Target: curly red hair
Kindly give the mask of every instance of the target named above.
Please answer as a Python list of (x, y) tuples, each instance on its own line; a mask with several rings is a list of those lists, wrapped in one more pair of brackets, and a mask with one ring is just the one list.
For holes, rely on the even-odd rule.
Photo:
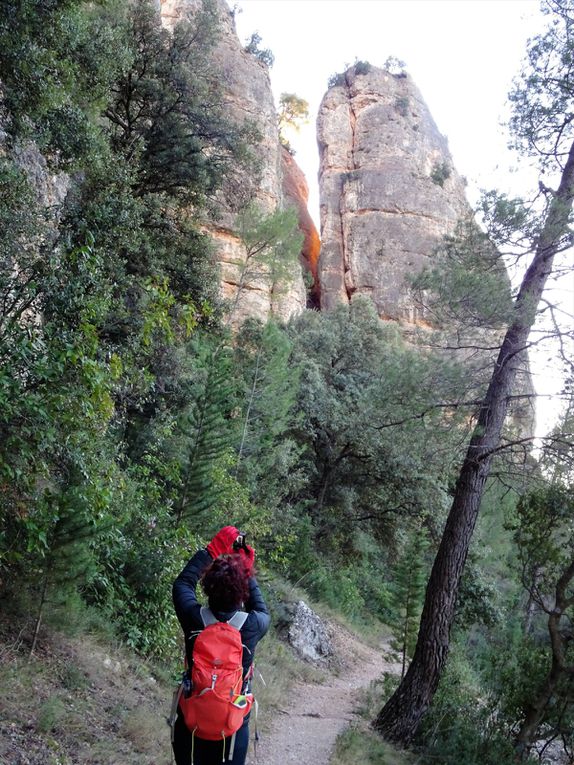
[(214, 560), (203, 575), (202, 580), (202, 587), (208, 598), (209, 606), (212, 611), (227, 612), (238, 609), (248, 598), (248, 579), (245, 566), (239, 555), (227, 555), (218, 557)]

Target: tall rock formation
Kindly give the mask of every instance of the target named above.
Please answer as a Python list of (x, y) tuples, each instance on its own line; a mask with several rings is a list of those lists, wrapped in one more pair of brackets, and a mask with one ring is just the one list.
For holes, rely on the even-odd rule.
[[(430, 264), (436, 247), (445, 234), (451, 233), (460, 219), (471, 214), (465, 195), (463, 180), (455, 170), (446, 139), (439, 131), (417, 88), (406, 73), (395, 74), (360, 62), (339, 76), (322, 100), (317, 123), (320, 163), (321, 252), (318, 269), (321, 308), (328, 310), (338, 303), (349, 301), (355, 293), (371, 297), (381, 318), (399, 322), (407, 331), (415, 325), (430, 326), (429, 318), (411, 296), (408, 279)], [(523, 437), (534, 433), (533, 389), (526, 352), (523, 371), (516, 383), (514, 393), (520, 395), (511, 412), (511, 422)], [(489, 372), (491, 350), (474, 355), (475, 364)], [(487, 339), (476, 344), (495, 348), (500, 338), (498, 333), (486, 331)], [(456, 334), (457, 327), (442, 327)], [(477, 330), (475, 341), (486, 333)]]
[(348, 301), (354, 293), (370, 295), (382, 318), (411, 322), (417, 321), (416, 309), (409, 299), (405, 277), (422, 269), (440, 238), (453, 229), (460, 216), (468, 211), (463, 182), (454, 168), (445, 137), (440, 134), (417, 88), (406, 74), (395, 75), (367, 64), (357, 64), (339, 77), (337, 84), (329, 89), (321, 104), (317, 122), (320, 157), (320, 205), (322, 246), (319, 271), (322, 308), (328, 309), (338, 302)]
[[(251, 177), (242, 178), (242, 187), (253, 191), (255, 200), (260, 208), (267, 213), (295, 205), (304, 216), (303, 208), (290, 196), (290, 201), (284, 196), (284, 165), (278, 133), (277, 117), (267, 67), (253, 55), (246, 52), (240, 42), (235, 31), (233, 16), (225, 0), (211, 0), (217, 19), (217, 35), (212, 55), (214, 66), (224, 90), (227, 114), (238, 124), (248, 123), (255, 127), (260, 136), (256, 151), (258, 166)], [(237, 292), (246, 255), (245, 249), (237, 232), (236, 212), (223, 202), (216, 220), (206, 221), (205, 227), (213, 237), (217, 259), (221, 267), (221, 288), (223, 296), (236, 303), (231, 320), (236, 325), (249, 315), (264, 319), (273, 314), (285, 319), (305, 309), (307, 301), (307, 292), (301, 263), (293, 262), (291, 281), (277, 292), (261, 273), (245, 282), (238, 296)], [(156, 0), (160, 8), (162, 21), (166, 27), (172, 28), (178, 20), (197, 14), (203, 5), (202, 0)]]

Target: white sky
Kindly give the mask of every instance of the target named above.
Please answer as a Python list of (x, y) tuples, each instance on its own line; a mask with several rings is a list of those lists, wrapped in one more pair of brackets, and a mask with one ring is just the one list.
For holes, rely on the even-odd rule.
[[(296, 152), (296, 159), (306, 174), (310, 189), (309, 211), (318, 224), (318, 154), (315, 135), (315, 119), (330, 76), (345, 69), (357, 59), (382, 67), (389, 55), (401, 59), (420, 90), (441, 132), (447, 136), (455, 165), (459, 173), (469, 179), (468, 194), (471, 201), (477, 199), (477, 188), (495, 188), (519, 195), (527, 194), (538, 181), (507, 148), (508, 135), (502, 124), (507, 117), (506, 99), (513, 77), (518, 73), (528, 39), (546, 26), (537, 0), (238, 0), (236, 22), (239, 39), (245, 43), (255, 30), (262, 36), (261, 48), (270, 48), (276, 59), (269, 75), (277, 103), (281, 92), (295, 93), (309, 102), (311, 123), (289, 139)], [(547, 365), (547, 351), (539, 361), (534, 359), (534, 381), (537, 388), (547, 394), (558, 391), (561, 376)], [(544, 398), (538, 404), (540, 429), (556, 416), (556, 405)], [(567, 298), (568, 308), (574, 311), (574, 281), (572, 276), (565, 288), (572, 290)]]

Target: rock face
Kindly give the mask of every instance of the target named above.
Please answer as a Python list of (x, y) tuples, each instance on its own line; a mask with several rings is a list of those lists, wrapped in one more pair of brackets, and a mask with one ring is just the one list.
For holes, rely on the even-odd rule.
[[(214, 65), (225, 91), (226, 109), (230, 117), (239, 124), (248, 123), (254, 125), (261, 137), (257, 147), (258, 171), (250, 178), (242, 178), (243, 188), (253, 188), (258, 206), (267, 213), (286, 207), (283, 191), (282, 149), (279, 143), (277, 117), (267, 67), (253, 55), (245, 52), (235, 32), (233, 14), (224, 0), (214, 0), (213, 4), (217, 17), (217, 38), (212, 54)], [(238, 326), (248, 315), (264, 319), (273, 314), (285, 319), (304, 310), (307, 300), (306, 292), (301, 265), (294, 261), (290, 283), (277, 293), (267, 279), (261, 275), (246, 282), (237, 298), (237, 289), (246, 255), (245, 249), (237, 233), (236, 213), (223, 203), (219, 212), (217, 221), (207, 221), (205, 227), (213, 237), (216, 249), (216, 257), (221, 266), (221, 294), (235, 304), (231, 321)], [(167, 28), (172, 28), (178, 20), (194, 15), (202, 8), (202, 0), (160, 0), (161, 20)]]
[[(432, 323), (411, 297), (407, 277), (415, 275), (430, 263), (435, 247), (445, 234), (452, 232), (459, 220), (472, 214), (465, 196), (463, 180), (455, 170), (445, 137), (441, 135), (418, 90), (407, 74), (396, 74), (364, 64), (357, 64), (337, 78), (338, 82), (328, 90), (320, 107), (317, 124), (320, 161), (321, 252), (318, 270), (321, 309), (329, 310), (338, 303), (350, 301), (354, 294), (364, 294), (371, 298), (381, 318), (399, 322), (407, 332), (416, 325), (427, 327)], [(522, 438), (534, 433), (534, 411), (530, 397), (533, 391), (527, 355), (523, 354), (522, 373), (516, 381), (514, 393), (524, 395), (511, 409), (511, 424)], [(501, 338), (485, 329), (486, 339), (479, 345), (495, 347)], [(486, 363), (478, 365), (488, 370), (491, 362)], [(442, 328), (457, 333), (457, 327)]]
[(295, 208), (298, 215), (299, 227), (304, 236), (301, 257), (302, 265), (305, 273), (309, 275), (309, 281), (311, 285), (308, 303), (311, 307), (318, 308), (320, 304), (320, 294), (318, 274), (318, 266), (321, 244), (318, 232), (308, 210), (309, 189), (305, 176), (290, 153), (283, 147), (282, 155), (283, 194), (287, 205)]
[(319, 269), (321, 308), (329, 309), (338, 302), (347, 301), (356, 293), (369, 295), (382, 318), (411, 322), (418, 320), (408, 295), (404, 277), (422, 270), (439, 238), (453, 229), (459, 217), (468, 210), (463, 182), (453, 167), (446, 140), (439, 132), (419, 92), (408, 75), (395, 75), (368, 65), (356, 65), (339, 77), (339, 83), (329, 90), (322, 101), (318, 117), (318, 139), (320, 154), (320, 200), (322, 248)]
[(317, 614), (302, 601), (298, 601), (292, 608), (292, 620), (289, 626), (287, 636), (290, 644), (301, 659), (315, 663), (324, 664), (333, 655), (333, 648), (326, 627)]

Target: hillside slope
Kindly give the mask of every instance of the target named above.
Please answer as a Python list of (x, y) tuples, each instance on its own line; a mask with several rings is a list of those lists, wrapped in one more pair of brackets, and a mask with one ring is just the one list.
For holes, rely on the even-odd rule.
[[(136, 655), (90, 634), (71, 636), (54, 631), (43, 632), (34, 657), (29, 658), (30, 623), (0, 622), (0, 765), (167, 765), (170, 761), (169, 729), (167, 724), (173, 684)], [(375, 649), (345, 628), (330, 622), (337, 670), (333, 672), (317, 670), (295, 658), (287, 647), (271, 636), (262, 642), (258, 664), (268, 688), (259, 680), (261, 738), (256, 759), (251, 748), (248, 764), (275, 765), (292, 762), (301, 765), (328, 765), (337, 736), (352, 718), (356, 692), (386, 671), (396, 669), (382, 659), (384, 647)]]

